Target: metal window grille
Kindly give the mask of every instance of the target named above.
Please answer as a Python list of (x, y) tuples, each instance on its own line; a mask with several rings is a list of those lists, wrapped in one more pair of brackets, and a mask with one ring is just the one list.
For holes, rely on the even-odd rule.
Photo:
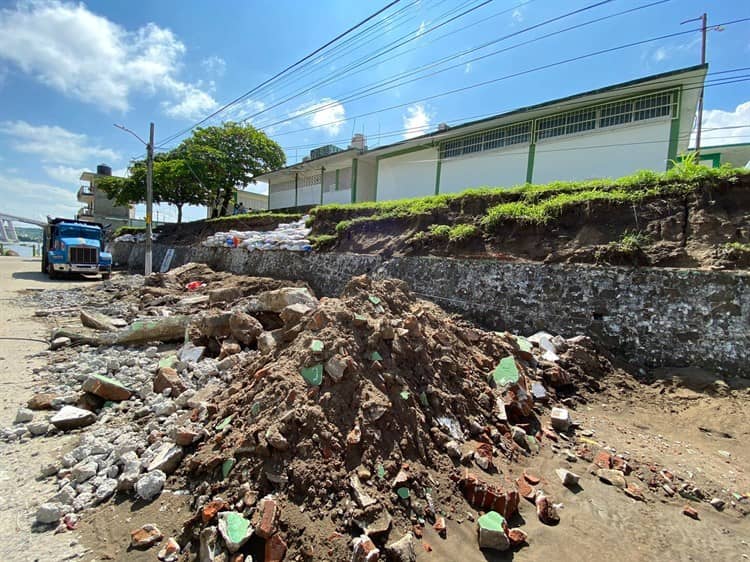
[(318, 185), (321, 183), (321, 175), (320, 174), (299, 178), (299, 187), (308, 187)]
[(671, 92), (666, 93), (662, 93), (639, 97), (634, 102), (634, 120), (637, 121), (669, 116), (673, 114), (673, 96)]
[(632, 121), (633, 101), (623, 101), (621, 102), (616, 102), (602, 106), (600, 112), (599, 127), (603, 128), (613, 126), (629, 123)]
[(69, 247), (69, 259), (70, 263), (78, 265), (85, 264), (87, 265), (98, 264), (98, 251), (96, 248), (86, 247)]
[(441, 158), (444, 159), (482, 151), (495, 149), (516, 144), (528, 143), (530, 139), (531, 123), (527, 122), (494, 129), (480, 133), (476, 133), (457, 139), (445, 141), (441, 146)]

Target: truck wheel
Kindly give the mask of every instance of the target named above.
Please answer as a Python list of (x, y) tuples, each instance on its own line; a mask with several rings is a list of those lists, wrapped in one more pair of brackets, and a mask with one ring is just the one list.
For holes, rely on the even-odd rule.
[(48, 264), (47, 269), (48, 278), (53, 279), (57, 278), (57, 273), (55, 272), (53, 264)]

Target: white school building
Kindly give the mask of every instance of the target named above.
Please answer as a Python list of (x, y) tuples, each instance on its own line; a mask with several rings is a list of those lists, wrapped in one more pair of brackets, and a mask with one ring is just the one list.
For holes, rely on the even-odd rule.
[(259, 176), (257, 180), (269, 183), (269, 210), (307, 208), (318, 204), (389, 200), (463, 191), (469, 188), (486, 186), (504, 188), (526, 183), (545, 183), (558, 180), (582, 180), (606, 177), (616, 178), (643, 169), (665, 171), (680, 154), (687, 151), (700, 91), (707, 71), (706, 64), (643, 78), (516, 110), (480, 120), (449, 127), (442, 125), (436, 131), (404, 141), (367, 150), (363, 135), (356, 135), (346, 150), (330, 145), (315, 150), (302, 162)]

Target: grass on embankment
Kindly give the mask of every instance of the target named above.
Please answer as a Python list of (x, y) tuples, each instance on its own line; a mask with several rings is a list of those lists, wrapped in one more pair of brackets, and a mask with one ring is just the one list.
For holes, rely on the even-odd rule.
[[(530, 224), (545, 224), (555, 220), (568, 208), (588, 202), (602, 201), (614, 204), (636, 203), (649, 198), (685, 195), (701, 187), (740, 176), (750, 175), (750, 169), (710, 168), (697, 164), (688, 157), (665, 172), (642, 171), (617, 179), (602, 179), (577, 182), (554, 182), (543, 185), (527, 184), (507, 189), (495, 188), (470, 189), (459, 193), (390, 201), (324, 205), (312, 209), (309, 223), (315, 235), (340, 236), (358, 223), (393, 219), (441, 217), (464, 215), (464, 219), (471, 218), (475, 224), (435, 225), (423, 234), (447, 238), (452, 242), (484, 232), (493, 232), (509, 221)], [(331, 244), (331, 239), (326, 237), (326, 244)]]

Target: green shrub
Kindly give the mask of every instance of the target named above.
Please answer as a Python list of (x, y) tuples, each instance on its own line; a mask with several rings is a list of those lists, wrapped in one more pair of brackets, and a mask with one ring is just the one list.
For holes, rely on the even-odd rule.
[(450, 231), (448, 236), (450, 242), (461, 242), (476, 236), (480, 234), (480, 230), (473, 224), (457, 224), (450, 228)]

